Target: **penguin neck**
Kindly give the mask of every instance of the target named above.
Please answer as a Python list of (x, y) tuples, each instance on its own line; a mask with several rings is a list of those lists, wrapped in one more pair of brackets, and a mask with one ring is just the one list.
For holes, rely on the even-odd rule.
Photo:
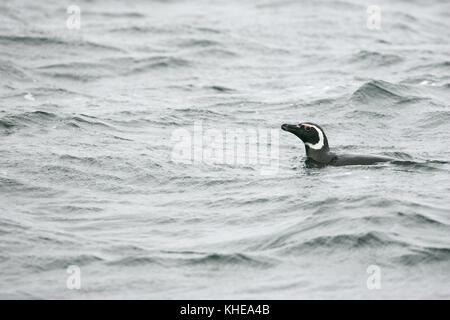
[(330, 155), (329, 154), (329, 149), (328, 144), (326, 144), (320, 149), (314, 149), (305, 144), (305, 149), (307, 157), (317, 162), (327, 162)]

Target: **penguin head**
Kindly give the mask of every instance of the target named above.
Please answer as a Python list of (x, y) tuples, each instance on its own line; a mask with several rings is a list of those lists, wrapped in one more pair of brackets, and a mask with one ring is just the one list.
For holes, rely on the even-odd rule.
[(305, 123), (300, 123), (296, 125), (284, 124), (281, 127), (282, 130), (290, 132), (295, 135), (303, 141), (307, 149), (310, 148), (316, 150), (321, 150), (328, 151), (329, 149), (327, 138), (322, 128), (316, 124), (307, 122), (303, 122)]

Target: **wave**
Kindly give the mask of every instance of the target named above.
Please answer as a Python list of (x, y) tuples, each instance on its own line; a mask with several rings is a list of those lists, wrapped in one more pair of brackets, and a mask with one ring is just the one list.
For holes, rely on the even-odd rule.
[(430, 263), (443, 262), (450, 261), (450, 248), (434, 248), (428, 247), (430, 248), (422, 248), (410, 249), (411, 253), (404, 254), (394, 258), (393, 260), (398, 263), (407, 266), (424, 265), (422, 264)]
[(206, 57), (221, 58), (233, 58), (238, 56), (239, 55), (236, 51), (230, 50), (228, 47), (227, 49), (215, 46), (210, 46), (206, 47), (202, 47), (201, 50), (196, 50), (195, 53), (196, 56)]
[(51, 121), (58, 118), (56, 114), (48, 112), (42, 111), (33, 111), (31, 112), (26, 112), (21, 114), (15, 115), (6, 116), (0, 119), (0, 125), (7, 129), (18, 127), (25, 127), (29, 126), (33, 124), (41, 124), (45, 122)]
[(145, 18), (146, 16), (144, 13), (140, 12), (122, 12), (118, 11), (108, 12), (97, 11), (91, 10), (93, 11), (87, 10), (89, 11), (83, 12), (83, 15), (96, 17), (97, 19), (99, 15), (100, 16), (108, 18), (133, 18), (135, 19), (140, 18)]
[(215, 91), (222, 92), (230, 92), (235, 90), (233, 89), (222, 86), (212, 85), (213, 86), (208, 86), (205, 88), (211, 89)]
[(119, 47), (114, 46), (97, 42), (87, 41), (80, 38), (59, 38), (55, 36), (27, 35), (22, 36), (12, 35), (0, 35), (0, 43), (3, 42), (7, 45), (12, 45), (16, 44), (22, 46), (24, 45), (32, 47), (35, 50), (40, 47), (48, 48), (57, 46), (75, 49), (80, 48), (91, 50), (99, 51), (120, 52), (125, 52), (125, 50)]
[(115, 26), (111, 28), (107, 31), (117, 33), (123, 33), (127, 35), (134, 34), (139, 34), (148, 35), (149, 33), (154, 34), (162, 33), (166, 32), (170, 32), (172, 30), (168, 30), (154, 26), (146, 25), (134, 25), (130, 26), (121, 26), (117, 27)]
[(212, 253), (199, 258), (194, 258), (186, 260), (186, 263), (192, 265), (225, 265), (240, 266), (263, 267), (269, 267), (273, 265), (270, 261), (263, 259), (258, 259), (246, 254), (241, 253), (223, 254), (216, 253)]
[[(83, 114), (81, 114), (74, 116), (61, 116), (51, 112), (41, 111), (32, 111), (14, 115), (8, 115), (0, 119), (0, 128), (3, 128), (3, 134), (9, 135), (19, 130), (27, 128), (34, 128), (51, 127), (53, 125), (65, 126), (80, 129), (89, 129), (97, 127), (111, 130), (118, 131), (115, 127), (94, 117)], [(115, 138), (127, 140), (127, 139), (119, 137)]]
[(105, 67), (110, 66), (111, 70), (114, 70), (116, 74), (121, 75), (131, 75), (135, 74), (142, 73), (154, 70), (172, 68), (177, 68), (191, 66), (192, 62), (186, 59), (173, 56), (159, 55), (161, 56), (152, 56), (141, 58), (124, 57), (114, 58), (107, 58), (100, 61), (102, 63), (107, 63)]
[(59, 192), (59, 191), (51, 187), (39, 185), (35, 183), (31, 183), (28, 181), (23, 181), (19, 179), (12, 177), (0, 177), (0, 191), (6, 193), (19, 193), (27, 194), (27, 198), (36, 198), (49, 197), (56, 196)]
[[(68, 121), (72, 121), (78, 124), (91, 126), (91, 127), (95, 126), (99, 126), (105, 128), (113, 129), (115, 128), (110, 125), (100, 121), (89, 120), (85, 119), (88, 116), (84, 115), (79, 115), (81, 116), (75, 116), (69, 119), (71, 120)], [(89, 117), (89, 118), (93, 118), (91, 117)]]
[[(450, 225), (438, 218), (423, 214), (424, 211), (428, 212), (434, 208), (411, 202), (408, 206), (417, 213), (404, 213), (399, 211), (395, 214), (387, 214), (380, 216), (369, 215), (351, 219), (338, 218), (322, 220), (317, 220), (317, 215), (323, 212), (323, 208), (319, 208), (316, 213), (300, 223), (278, 232), (255, 239), (249, 250), (264, 251), (268, 250), (277, 252), (282, 255), (293, 254), (324, 253), (367, 249), (388, 247), (390, 251), (394, 247), (408, 249), (417, 247), (413, 242), (406, 238), (399, 239), (397, 231), (393, 226), (416, 226), (421, 228), (432, 228), (445, 234), (450, 229)], [(402, 201), (373, 201), (366, 199), (360, 202), (365, 206), (369, 205), (375, 208), (391, 208), (395, 206), (406, 206)], [(375, 226), (376, 230), (370, 230), (362, 232), (345, 232), (345, 225)], [(325, 236), (323, 230), (342, 230), (335, 234)], [(445, 209), (435, 208), (436, 216), (440, 214)], [(380, 226), (383, 231), (379, 231)]]
[(376, 112), (378, 111), (358, 110), (353, 110), (345, 113), (345, 117), (349, 119), (371, 119), (375, 120), (390, 119), (394, 118), (396, 116), (394, 114), (390, 114), (382, 111)]
[(186, 108), (181, 108), (173, 109), (173, 115), (181, 119), (190, 119), (188, 118), (196, 119), (200, 119), (211, 120), (215, 118), (219, 119), (228, 118), (236, 118), (231, 115), (226, 113), (215, 111), (209, 109), (201, 108), (188, 107)]
[(393, 54), (385, 54), (377, 52), (371, 51), (362, 50), (352, 57), (349, 61), (351, 63), (360, 63), (366, 66), (374, 67), (391, 66), (401, 62), (405, 59), (397, 55)]
[[(38, 271), (47, 272), (51, 270), (64, 270), (70, 265), (76, 265), (81, 267), (87, 265), (97, 262), (101, 262), (103, 259), (97, 255), (89, 254), (83, 254), (76, 256), (68, 256), (60, 258), (57, 258), (49, 256), (32, 256), (28, 258), (25, 256), (22, 258), (24, 261), (22, 265), (26, 268), (34, 271)], [(53, 241), (52, 238), (48, 240)]]
[(10, 80), (23, 81), (31, 81), (31, 78), (24, 69), (17, 66), (11, 61), (0, 60), (0, 75), (2, 79), (2, 81)]
[(218, 42), (213, 40), (205, 39), (187, 39), (189, 40), (180, 41), (182, 42), (178, 43), (178, 47), (185, 48), (201, 48), (218, 46), (221, 44)]
[(10, 129), (16, 126), (15, 125), (13, 122), (12, 122), (6, 119), (0, 119), (0, 128), (6, 129)]
[(442, 61), (440, 62), (436, 62), (424, 64), (417, 66), (411, 67), (408, 71), (424, 70), (429, 71), (441, 71), (450, 69), (450, 61)]
[(199, 266), (207, 267), (208, 266), (215, 266), (250, 267), (265, 268), (273, 266), (274, 262), (274, 259), (257, 258), (243, 253), (205, 253), (189, 251), (163, 251), (164, 255), (162, 257), (160, 254), (139, 256), (130, 256), (107, 262), (108, 265), (133, 266), (150, 264), (151, 265), (170, 266), (174, 265)]
[[(298, 232), (287, 233), (278, 237), (264, 247), (264, 249), (275, 249), (284, 254), (322, 252), (328, 252), (338, 250), (350, 250), (366, 248), (379, 248), (385, 246), (393, 246), (407, 247), (408, 244), (389, 237), (387, 234), (373, 231), (356, 234), (341, 234), (325, 236), (317, 236), (310, 239), (299, 240), (292, 239), (290, 238)], [(321, 224), (316, 224), (314, 228), (320, 227)]]
[(418, 120), (416, 124), (417, 127), (424, 128), (428, 129), (431, 128), (435, 129), (440, 127), (441, 126), (446, 126), (450, 121), (450, 111), (445, 111), (442, 110), (438, 111), (433, 111), (427, 112), (423, 114), (423, 118)]
[(42, 75), (54, 78), (63, 78), (71, 80), (83, 81), (87, 81), (94, 80), (105, 77), (109, 77), (115, 75), (113, 66), (99, 63), (97, 62), (72, 62), (70, 63), (63, 63), (53, 64), (41, 66), (38, 69), (39, 73)]
[(427, 171), (435, 171), (448, 172), (448, 169), (444, 168), (442, 168), (442, 165), (448, 164), (450, 163), (449, 161), (433, 160), (427, 160), (423, 162), (421, 162), (410, 160), (395, 160), (390, 162), (392, 163), (392, 164), (406, 168), (403, 170), (402, 168), (402, 171), (414, 171), (418, 170)]
[[(410, 223), (423, 226), (428, 225), (435, 227), (440, 227), (449, 228), (450, 230), (450, 226), (447, 224), (425, 215), (421, 213), (410, 213), (406, 214), (398, 211), (397, 215), (401, 220), (402, 218), (402, 223)], [(426, 208), (426, 206), (423, 206), (419, 204), (414, 205), (422, 209)]]
[[(143, 112), (138, 112), (122, 111), (116, 114), (112, 117), (107, 118), (106, 120), (111, 123), (130, 128), (153, 126), (164, 126), (162, 127), (174, 126), (186, 128), (186, 125), (189, 125), (188, 130), (193, 129), (194, 121), (200, 120), (204, 120), (203, 127), (204, 130), (209, 129), (208, 125), (213, 123), (214, 120), (235, 119), (234, 115), (225, 113), (204, 108), (187, 107), (183, 108), (168, 109), (165, 113), (159, 113), (157, 116), (153, 115), (149, 115), (147, 111)], [(127, 115), (126, 120), (122, 115)]]
[(0, 35), (0, 41), (18, 43), (18, 44), (34, 46), (47, 45), (51, 44), (55, 45), (62, 45), (67, 44), (67, 42), (61, 39), (53, 38), (55, 37), (33, 36), (26, 36), (6, 35)]
[(351, 100), (355, 102), (362, 103), (373, 104), (384, 100), (397, 101), (395, 102), (407, 101), (413, 98), (416, 99), (423, 99), (417, 91), (405, 85), (393, 84), (386, 81), (378, 80), (372, 80), (364, 84), (355, 91), (351, 96)]

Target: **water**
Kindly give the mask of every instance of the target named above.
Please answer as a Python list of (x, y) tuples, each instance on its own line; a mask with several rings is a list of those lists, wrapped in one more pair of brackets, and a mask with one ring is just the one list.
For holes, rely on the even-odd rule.
[[(67, 29), (67, 5), (57, 1), (10, 1), (0, 4), (0, 298), (135, 298), (166, 299), (185, 298), (313, 299), (324, 298), (450, 298), (450, 192), (450, 104), (450, 4), (446, 1), (376, 2), (381, 10), (381, 30), (366, 27), (368, 3), (356, 1), (133, 1), (78, 1), (81, 12), (81, 29)], [(276, 174), (262, 175), (254, 165), (205, 164), (182, 164), (172, 159), (172, 135), (177, 128), (193, 131), (195, 121), (201, 121), (204, 129), (250, 128), (279, 130), (279, 165)], [(325, 128), (332, 151), (391, 156), (403, 162), (367, 166), (312, 168), (304, 166), (304, 148), (296, 137), (279, 129), (282, 123), (315, 122)], [(69, 290), (66, 286), (68, 265), (77, 265), (81, 271), (81, 290)], [(367, 289), (371, 282), (376, 275), (380, 289)]]

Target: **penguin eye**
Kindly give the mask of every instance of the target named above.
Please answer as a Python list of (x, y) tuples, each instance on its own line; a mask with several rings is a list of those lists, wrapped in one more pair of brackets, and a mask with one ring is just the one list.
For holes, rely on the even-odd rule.
[(307, 126), (305, 126), (305, 130), (307, 131), (310, 131), (311, 129), (311, 127)]

